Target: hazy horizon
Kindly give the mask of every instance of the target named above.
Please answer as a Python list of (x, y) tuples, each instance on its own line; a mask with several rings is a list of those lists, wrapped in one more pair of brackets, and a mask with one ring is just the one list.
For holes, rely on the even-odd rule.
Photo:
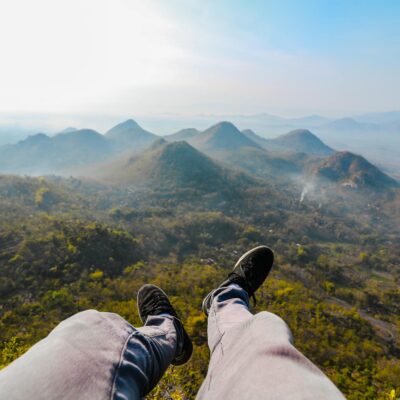
[[(213, 124), (224, 120), (228, 120), (238, 125), (242, 129), (260, 129), (260, 125), (256, 121), (260, 119), (276, 119), (282, 121), (275, 126), (280, 127), (282, 122), (312, 117), (321, 117), (331, 121), (350, 118), (351, 119), (363, 118), (368, 115), (392, 113), (398, 115), (395, 121), (400, 120), (400, 111), (394, 110), (388, 110), (381, 112), (368, 112), (356, 114), (336, 115), (323, 115), (315, 113), (307, 114), (281, 115), (270, 112), (241, 114), (242, 113), (222, 114), (207, 114), (203, 113), (191, 114), (168, 113), (139, 115), (133, 114), (110, 115), (104, 114), (78, 114), (74, 115), (64, 114), (20, 113), (0, 114), (0, 134), (5, 132), (27, 134), (41, 133), (52, 134), (57, 133), (66, 128), (71, 127), (78, 129), (93, 129), (103, 134), (117, 124), (132, 118), (142, 127), (161, 135), (171, 134), (181, 129), (189, 128), (204, 129)], [(262, 128), (260, 134), (279, 134), (281, 130), (265, 132)], [(298, 128), (307, 128), (307, 126), (298, 125)]]

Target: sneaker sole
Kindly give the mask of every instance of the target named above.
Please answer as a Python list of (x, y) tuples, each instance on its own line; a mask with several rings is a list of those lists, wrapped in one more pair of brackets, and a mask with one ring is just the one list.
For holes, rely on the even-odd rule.
[[(233, 269), (234, 270), (236, 269), (243, 260), (253, 253), (261, 249), (263, 249), (267, 250), (271, 253), (272, 257), (272, 261), (273, 263), (273, 252), (269, 247), (262, 245), (260, 246), (258, 246), (248, 251), (242, 255), (236, 263)], [(272, 263), (271, 264), (272, 267)]]

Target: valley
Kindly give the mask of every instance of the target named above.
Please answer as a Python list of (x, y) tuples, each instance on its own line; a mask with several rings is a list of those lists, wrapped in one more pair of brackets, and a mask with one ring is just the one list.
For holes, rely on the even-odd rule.
[(275, 252), (276, 262), (270, 278), (258, 293), (255, 311), (268, 310), (276, 313), (287, 321), (294, 334), (296, 346), (321, 368), (350, 399), (386, 399), (392, 389), (400, 390), (398, 378), (400, 374), (400, 266), (399, 262), (400, 190), (398, 182), (361, 156), (332, 149), (309, 130), (296, 130), (276, 139), (266, 139), (248, 131), (241, 131), (230, 122), (220, 122), (204, 130), (186, 129), (170, 136), (161, 137), (143, 129), (132, 119), (113, 127), (105, 136), (91, 130), (70, 130), (54, 136), (36, 135), (16, 144), (0, 147), (0, 366), (5, 366), (48, 333), (61, 320), (88, 307), (118, 313), (134, 324), (140, 324), (136, 309), (136, 292), (143, 283), (153, 282), (166, 290), (181, 315), (195, 344), (195, 353), (187, 367), (169, 369), (160, 384), (147, 398), (194, 398), (207, 369), (206, 319), (200, 308), (202, 299), (230, 270), (241, 253), (261, 243), (269, 245)]

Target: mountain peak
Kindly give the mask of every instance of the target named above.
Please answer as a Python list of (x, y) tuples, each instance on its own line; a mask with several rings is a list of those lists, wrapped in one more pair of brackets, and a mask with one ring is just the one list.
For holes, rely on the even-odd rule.
[(212, 126), (197, 136), (199, 147), (208, 150), (230, 150), (245, 147), (260, 147), (244, 134), (238, 130), (236, 126), (227, 121), (222, 121)]
[(325, 128), (331, 129), (352, 130), (362, 130), (365, 124), (363, 124), (358, 122), (354, 119), (349, 117), (345, 117), (345, 118), (336, 119), (336, 120), (329, 122), (326, 126), (325, 124)]
[(106, 136), (112, 136), (118, 134), (122, 132), (134, 130), (142, 130), (142, 129), (138, 123), (132, 119), (129, 119), (120, 123), (119, 123), (106, 132)]
[(36, 143), (46, 141), (50, 139), (50, 137), (43, 133), (39, 133), (31, 135), (30, 135), (25, 139), (19, 142), (20, 143)]
[(241, 133), (247, 134), (245, 135), (253, 136), (257, 134), (251, 129), (245, 129), (241, 131), (243, 132)]
[(395, 187), (399, 185), (394, 179), (385, 174), (379, 169), (368, 161), (363, 157), (347, 151), (343, 151), (339, 152), (336, 152), (329, 157), (325, 159), (318, 165), (313, 168), (312, 173), (317, 176), (339, 183), (343, 186), (355, 188), (372, 188), (376, 189), (381, 188)]
[(94, 139), (100, 138), (100, 140), (104, 139), (104, 136), (92, 129), (84, 128), (85, 129), (74, 130), (65, 132), (61, 132), (54, 136), (54, 139), (58, 140), (61, 138), (72, 138), (76, 140), (80, 138), (96, 138)]
[(150, 146), (159, 136), (145, 130), (138, 124), (132, 119), (127, 120), (118, 124), (109, 130), (105, 135), (109, 139), (110, 139), (115, 143), (116, 147), (122, 150), (142, 150)]
[(77, 131), (78, 129), (74, 127), (68, 127), (64, 129), (59, 132), (57, 132), (62, 134), (65, 133), (69, 133)]
[(170, 190), (174, 188), (191, 188), (195, 190), (217, 191), (219, 183), (223, 181), (224, 171), (218, 164), (202, 153), (184, 141), (162, 143), (161, 141), (157, 141), (158, 146), (154, 146), (135, 156), (130, 158), (128, 162), (120, 165), (116, 170), (111, 169), (111, 176), (113, 181), (117, 182), (144, 185), (158, 189), (162, 188)]
[(332, 149), (324, 143), (315, 135), (307, 129), (296, 129), (274, 139), (268, 141), (272, 150), (295, 152), (300, 153), (304, 153), (312, 155), (324, 156), (329, 155), (333, 153), (333, 149)]
[(73, 131), (74, 132), (60, 133), (50, 137), (42, 133), (28, 137), (27, 139), (18, 143), (7, 147), (0, 148), (0, 168), (3, 170), (13, 170), (19, 173), (37, 174), (60, 173), (70, 173), (83, 166), (96, 162), (100, 162), (108, 158), (111, 154), (110, 142), (102, 135), (94, 130), (85, 129)]
[(158, 141), (159, 146), (154, 146), (132, 157), (128, 161), (124, 157), (110, 165), (102, 179), (118, 185), (128, 185), (133, 190), (145, 189), (171, 204), (177, 200), (187, 202), (191, 204), (197, 203), (203, 205), (208, 202), (214, 207), (224, 204), (225, 199), (236, 199), (243, 195), (243, 190), (251, 186), (257, 185), (257, 181), (242, 173), (231, 171), (193, 147), (185, 141), (169, 142), (164, 143)]
[(178, 156), (181, 154), (179, 153), (186, 154), (195, 154), (199, 153), (200, 154), (197, 150), (185, 141), (175, 141), (177, 142), (172, 142), (170, 143), (166, 142), (161, 154), (162, 157), (171, 157)]
[(128, 120), (122, 122), (116, 125), (114, 128), (117, 127), (130, 129), (133, 128), (140, 128), (140, 126), (136, 121), (132, 119), (128, 119)]
[(184, 140), (189, 141), (195, 137), (200, 133), (200, 131), (194, 128), (186, 128), (178, 131), (170, 135), (166, 136), (167, 141), (177, 141)]
[(311, 138), (310, 137), (316, 138), (317, 137), (313, 134), (307, 129), (296, 129), (287, 133), (286, 136), (290, 136), (305, 137)]
[(232, 123), (228, 121), (223, 121), (219, 122), (210, 128), (223, 129), (233, 129), (237, 130), (237, 127)]

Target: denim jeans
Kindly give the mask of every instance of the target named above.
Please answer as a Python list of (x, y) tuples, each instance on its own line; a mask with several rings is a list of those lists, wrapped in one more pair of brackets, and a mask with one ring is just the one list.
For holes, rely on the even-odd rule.
[(173, 359), (176, 347), (176, 331), (173, 316), (150, 316), (143, 327), (135, 328), (118, 315), (88, 310), (77, 314), (62, 322), (45, 338), (0, 372), (0, 400), (81, 400), (140, 399), (156, 385)]
[[(0, 399), (15, 400), (90, 399), (137, 400), (147, 394), (158, 382), (174, 357), (177, 343), (177, 337), (174, 318), (169, 316), (150, 316), (142, 328), (135, 328), (118, 315), (90, 310), (77, 314), (59, 324), (51, 333), (22, 356), (0, 372)], [(236, 284), (215, 290), (208, 320), (208, 339), (211, 355), (208, 373), (197, 396), (197, 400), (273, 399), (320, 400), (344, 399), (343, 395), (323, 373), (293, 346), (291, 333), (284, 321), (272, 313), (264, 312), (254, 315), (250, 313), (248, 294)]]
[(227, 287), (214, 290), (212, 303), (208, 319), (208, 340), (211, 356), (207, 375), (197, 395), (196, 400), (212, 400), (216, 399), (243, 400), (257, 399), (270, 400), (329, 400), (344, 399), (344, 397), (330, 380), (310, 361), (294, 347), (292, 335), (286, 323), (276, 315), (268, 312), (263, 312), (253, 315), (249, 310), (249, 298), (247, 292), (237, 285), (233, 284)]

